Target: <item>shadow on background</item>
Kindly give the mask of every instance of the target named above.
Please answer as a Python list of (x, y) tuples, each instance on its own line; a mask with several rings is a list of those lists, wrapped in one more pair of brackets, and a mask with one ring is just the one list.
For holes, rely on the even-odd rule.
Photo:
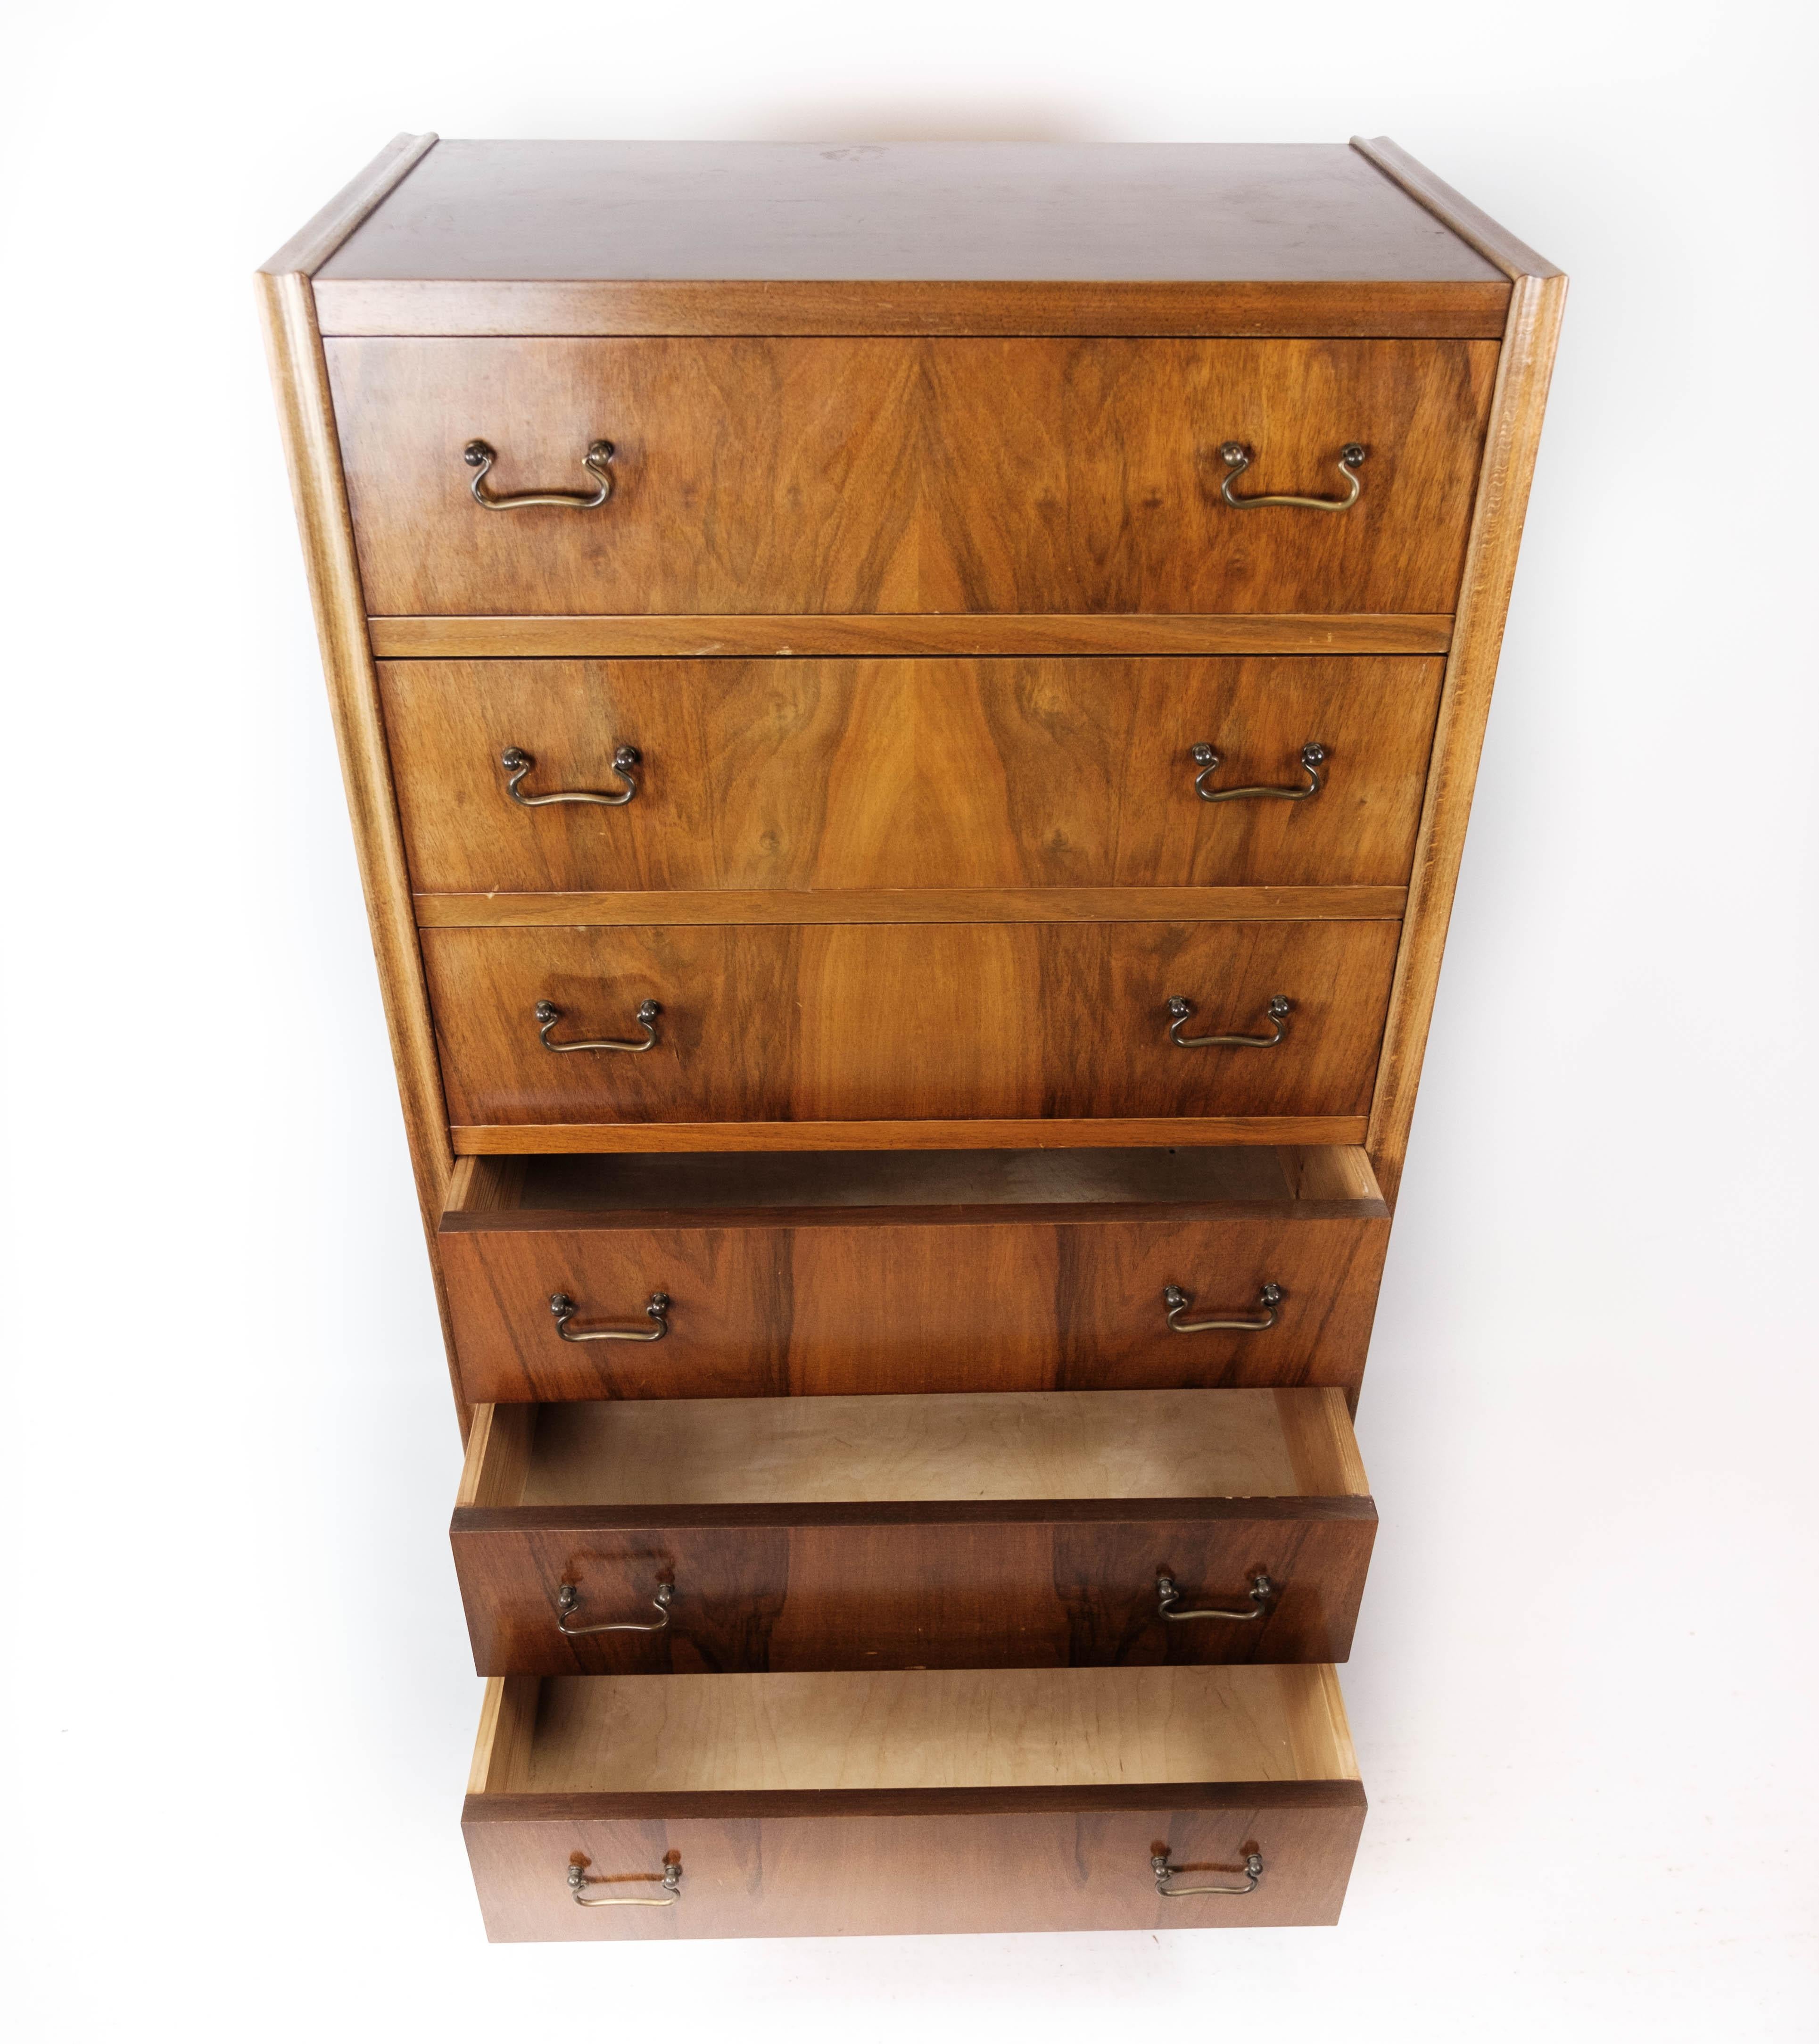
[(750, 140), (822, 142), (877, 146), (911, 141), (953, 141), (1069, 144), (1105, 140), (1103, 125), (1087, 110), (1011, 101), (984, 102), (964, 110), (937, 101), (856, 102), (842, 97), (796, 108), (753, 112), (741, 131)]

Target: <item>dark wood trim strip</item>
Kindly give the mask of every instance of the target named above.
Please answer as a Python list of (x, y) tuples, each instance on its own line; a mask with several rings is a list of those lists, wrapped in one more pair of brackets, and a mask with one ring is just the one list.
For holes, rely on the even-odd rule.
[(464, 1802), (462, 1823), (723, 1821), (827, 1817), (904, 1817), (1113, 1814), (1134, 1811), (1261, 1810), (1368, 1808), (1361, 1780), (1338, 1779), (1213, 1783), (1130, 1784), (1010, 1788), (721, 1791), (623, 1792), (470, 1793)]
[(1398, 887), (1234, 887), (1130, 888), (643, 890), (628, 893), (418, 894), (414, 900), (420, 928), (666, 927), (769, 924), (945, 924), (1161, 921), (1188, 923), (1302, 920), (1398, 920), (1404, 911), (1407, 890)]
[(415, 134), (401, 133), (262, 266), (261, 274), (312, 275), (409, 174), (436, 144), (439, 138), (434, 133)]
[(722, 617), (376, 616), (369, 620), (373, 651), (381, 659), (432, 659), (636, 658), (980, 657), (1048, 655), (1444, 655), (1451, 647), (1453, 619), (1445, 614), (1381, 615), (1337, 613), (1181, 615), (900, 614)]
[(470, 1412), (462, 1393), (436, 1234), (453, 1166), (445, 1103), (387, 751), (324, 355), (306, 275), (294, 271), (258, 275), (259, 295), (359, 870), (459, 1422), (466, 1440)]
[(877, 1526), (1122, 1523), (1377, 1521), (1375, 1504), (1369, 1496), (1264, 1496), (1250, 1498), (1012, 1500), (674, 1506), (615, 1508), (590, 1506), (456, 1507), (449, 1528), (452, 1535), (522, 1532), (629, 1533), (689, 1529), (766, 1531)]
[(440, 1224), (442, 1233), (565, 1233), (683, 1229), (731, 1230), (933, 1227), (954, 1228), (1099, 1226), (1137, 1221), (1169, 1224), (1383, 1220), (1389, 1211), (1382, 1201), (1281, 1200), (1185, 1202), (1010, 1203), (957, 1206), (631, 1208), (569, 1211), (551, 1208), (445, 1209)]
[(747, 1122), (579, 1124), (547, 1123), (455, 1125), (449, 1131), (456, 1155), (948, 1149), (1065, 1148), (1260, 1144), (1314, 1147), (1362, 1144), (1369, 1125), (1363, 1115), (1327, 1116), (1181, 1117), (823, 1122)]
[(1406, 193), (1445, 224), (1456, 236), (1514, 280), (1563, 277), (1564, 274), (1387, 136), (1367, 139), (1353, 136), (1350, 144)]
[(1510, 329), (1502, 348), (1461, 588), (1454, 645), (1447, 665), (1415, 853), (1408, 905), (1391, 990), (1367, 1139), (1370, 1163), (1393, 1209), (1404, 1162), (1491, 702), (1567, 289), (1565, 276), (1552, 272), (1518, 279), (1511, 297)]
[(1509, 286), (1500, 279), (1232, 282), (703, 280), (402, 280), (332, 278), (320, 286), (324, 332), (337, 336), (1019, 336), (1263, 338), (1495, 338), (1502, 329)]

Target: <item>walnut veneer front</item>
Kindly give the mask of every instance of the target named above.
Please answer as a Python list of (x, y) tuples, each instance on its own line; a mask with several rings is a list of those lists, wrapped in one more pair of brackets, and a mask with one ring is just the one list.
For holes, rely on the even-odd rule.
[[(463, 1160), (440, 1231), (466, 1396), (477, 1402), (1319, 1384), (1356, 1393), (1362, 1376), (1389, 1220), (1362, 1152), (1235, 1150)], [(637, 1325), (646, 1300), (660, 1290), (672, 1301), (661, 1343), (577, 1343), (560, 1339), (547, 1302), (558, 1292), (574, 1300), (585, 1323)], [(1257, 1319), (1264, 1285), (1280, 1294), (1267, 1327), (1180, 1334), (1169, 1327), (1163, 1293), (1172, 1284), (1225, 1318)]]
[[(463, 1821), (489, 1935), (498, 1940), (734, 1936), (1313, 1924), (1336, 1922), (1364, 1811), (1356, 1759), (1334, 1670), (1306, 1666), (495, 1679), (489, 1682)], [(670, 1865), (679, 1867), (674, 1906), (624, 1910), (571, 1907), (570, 1868), (608, 1893), (656, 1898)], [(1157, 1854), (1180, 1871), (1172, 1885), (1242, 1886), (1253, 1853), (1263, 1871), (1249, 1894), (1162, 1898), (1152, 1869)]]
[[(715, 926), (425, 929), (422, 945), (451, 1121), (457, 1124), (990, 1121), (1208, 1116), (1362, 1118), (1368, 1112), (1396, 954), (1394, 921), (728, 924)], [(552, 1041), (637, 1038), (634, 1014), (648, 999), (661, 1004), (657, 1043), (647, 1054), (552, 1054), (541, 1039), (536, 1010), (546, 1001), (562, 1011)], [(1186, 1050), (1170, 1040), (1169, 1001), (1193, 999), (1195, 1032), (1271, 1037), (1272, 998), (1291, 1001), (1280, 1043)]]
[[(666, 890), (1407, 886), (1442, 679), (1439, 659), (1073, 657), (1023, 659), (403, 660), (382, 663), (378, 674), (413, 886), (418, 894), (568, 894)], [(524, 791), (624, 791), (612, 759), (622, 745), (638, 750), (635, 794), (620, 807), (566, 803), (527, 809), (512, 798), (501, 759), (514, 749), (535, 759)], [(1207, 801), (1195, 791), (1197, 743), (1220, 755), (1210, 787), (1306, 786), (1299, 755), (1311, 742), (1322, 748), (1318, 799)]]
[[(1332, 1664), (1349, 1653), (1375, 1518), (1352, 1433), (1565, 289), (1560, 274), (1397, 148), (444, 144), (402, 136), (267, 267), (260, 286), (407, 1126), (469, 1458), (451, 1535), (485, 1703), (465, 1829), (490, 1936), (559, 1938), (1312, 1923), (1336, 1920), (1364, 1807)], [(1164, 1583), (1226, 1614), (1172, 1619)]]
[[(327, 355), (367, 601), (376, 614), (952, 612), (1437, 612), (1453, 607), (1498, 353), (1493, 342), (1357, 340), (408, 339), (332, 340)], [(1224, 501), (1219, 446), (1235, 441), (1257, 450), (1246, 491), (1341, 491), (1338, 451), (1362, 444), (1367, 474), (1356, 517), (1259, 521)], [(594, 513), (538, 505), (508, 517), (476, 516), (462, 450), (478, 437), (499, 455), (487, 486), (502, 494), (575, 489), (587, 447), (610, 440), (613, 496)]]
[[(478, 1669), (482, 1673), (660, 1673), (1340, 1661), (1347, 1658), (1376, 1521), (1341, 1394), (1334, 1389), (597, 1402), (482, 1408), (451, 1530)], [(660, 1587), (670, 1598), (661, 1631), (565, 1631), (564, 1596), (577, 1623), (650, 1621)], [(1184, 1612), (1209, 1608), (1229, 1616), (1168, 1617), (1157, 1586), (1165, 1579)]]

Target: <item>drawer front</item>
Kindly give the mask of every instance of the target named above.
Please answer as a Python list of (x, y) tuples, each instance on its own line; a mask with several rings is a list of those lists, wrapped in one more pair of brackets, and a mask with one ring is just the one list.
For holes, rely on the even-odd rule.
[[(1399, 929), (1394, 921), (428, 928), (421, 935), (451, 1120), (455, 1125), (1146, 1116), (1359, 1116), (1368, 1110)], [(1268, 1034), (1272, 996), (1293, 1002), (1283, 1041), (1273, 1047), (1183, 1050), (1169, 1039), (1167, 999), (1180, 994), (1195, 1003), (1186, 1032)], [(650, 1000), (662, 1004), (656, 1045), (641, 1055), (584, 1051), (553, 1055), (539, 1039), (539, 1003), (558, 1009), (550, 1040), (639, 1040), (634, 1014)]]
[[(664, 614), (980, 612), (1450, 612), (1454, 606), (1499, 346), (1496, 342), (1337, 340), (332, 339), (327, 352), (366, 601), (374, 614)], [(478, 438), (497, 455), (478, 487), (496, 495), (597, 491), (582, 459), (593, 442), (610, 440), (612, 496), (594, 507), (482, 508), (463, 451)], [(1235, 508), (1222, 493), (1343, 497), (1351, 486), (1337, 456), (1349, 443), (1367, 448), (1350, 509)], [(1218, 450), (1235, 441), (1252, 451), (1251, 467), (1235, 477)]]
[[(1348, 1656), (1376, 1522), (1368, 1500), (1301, 1500), (1206, 1507), (1188, 1516), (1107, 1516), (1105, 1506), (961, 1510), (794, 1508), (804, 1523), (779, 1524), (780, 1512), (667, 1514), (658, 1526), (604, 1525), (556, 1508), (458, 1509), (451, 1535), (478, 1673), (563, 1675), (1345, 1661)], [(1157, 1575), (1172, 1577), (1187, 1610), (1201, 1602), (1246, 1611), (1249, 1585), (1261, 1570), (1275, 1588), (1261, 1620), (1164, 1621), (1157, 1604)], [(578, 1598), (571, 1624), (654, 1621), (653, 1596), (659, 1583), (673, 1586), (666, 1629), (566, 1636), (558, 1629), (558, 1594), (570, 1584)]]
[[(1438, 660), (1376, 659), (1027, 659), (493, 661), (387, 663), (379, 669), (386, 725), (413, 882), (419, 892), (1219, 885), (1405, 885), (1409, 879), (1443, 667)], [(558, 793), (627, 793), (612, 759), (626, 745), (638, 751), (631, 798), (614, 805), (539, 799)], [(1219, 755), (1204, 792), (1272, 788), (1303, 795), (1203, 799), (1192, 748), (1203, 743)], [(514, 751), (533, 760), (513, 796), (502, 756)], [(1301, 755), (1311, 742), (1323, 748), (1315, 794)]]
[[(489, 1938), (496, 1942), (1330, 1925), (1337, 1921), (1365, 1811), (1364, 1792), (1355, 1781), (1197, 1788), (1034, 1791), (994, 1798), (990, 1792), (687, 1796), (470, 1796), (463, 1827)], [(593, 1881), (625, 1876), (621, 1893), (659, 1894), (661, 1869), (671, 1857), (681, 1868), (676, 1904), (663, 1908), (576, 1908), (570, 1895), (569, 1869), (578, 1864)], [(1247, 1854), (1260, 1854), (1264, 1871), (1249, 1895), (1160, 1898), (1150, 1863), (1157, 1851), (1184, 1869), (1178, 1883), (1241, 1885)]]
[[(465, 1397), (478, 1404), (576, 1399), (1329, 1385), (1354, 1391), (1360, 1382), (1387, 1239), (1387, 1219), (1274, 1218), (1193, 1221), (724, 1228), (445, 1229), (439, 1235)], [(668, 1294), (667, 1335), (658, 1342), (576, 1342), (560, 1337), (548, 1300), (565, 1293), (578, 1306), (577, 1325), (642, 1327), (644, 1303), (658, 1290)], [(1265, 1283), (1282, 1292), (1268, 1328), (1182, 1333), (1169, 1327), (1163, 1293), (1174, 1284), (1216, 1317), (1264, 1317), (1259, 1299)]]

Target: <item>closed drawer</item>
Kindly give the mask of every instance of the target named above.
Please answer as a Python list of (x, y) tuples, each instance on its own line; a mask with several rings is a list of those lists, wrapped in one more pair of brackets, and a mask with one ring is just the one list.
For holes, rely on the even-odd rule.
[(1334, 1670), (1307, 1666), (492, 1679), (489, 1681), (463, 1823), (488, 1936), (497, 1942), (1331, 1924), (1337, 1921), (1364, 1816), (1364, 1798)]
[[(1396, 921), (877, 924), (424, 928), (423, 950), (451, 1124), (708, 1123), (1170, 1116), (1360, 1116), (1371, 1098), (1400, 926)], [(1289, 1001), (1279, 1041), (1184, 1050), (1171, 1036), (1170, 997), (1193, 1002), (1181, 1034), (1275, 1037), (1272, 1000)], [(657, 1002), (646, 1051), (551, 1051), (565, 1043), (644, 1042), (637, 1011)]]
[[(326, 348), (366, 598), (374, 614), (667, 614), (979, 612), (1449, 612), (1453, 609), (1499, 345), (1487, 341), (1338, 340), (331, 339)], [(611, 496), (593, 507), (482, 508), (463, 451), (478, 440), (497, 456), (478, 487), (491, 494), (599, 493), (582, 458), (600, 440), (611, 442)], [(1341, 449), (1366, 448), (1350, 509), (1234, 508), (1222, 494), (1346, 496)], [(1219, 450), (1234, 442), (1251, 451), (1250, 467), (1235, 476)]]
[(478, 1408), (451, 1535), (478, 1672), (484, 1674), (769, 1671), (1341, 1661), (1347, 1658), (1376, 1521), (1341, 1392), (1293, 1389), (570, 1403)]
[[(1362, 1375), (1390, 1222), (1363, 1151), (1259, 1147), (1174, 1150), (462, 1159), (438, 1235), (464, 1395), (474, 1402), (1321, 1385), (1355, 1391)], [(646, 1302), (662, 1293), (662, 1339), (575, 1339), (603, 1327), (652, 1334)], [(1188, 1296), (1171, 1325), (1169, 1286)], [(560, 1321), (550, 1302), (559, 1296), (575, 1308)]]
[[(419, 892), (1228, 885), (1406, 885), (1410, 874), (1442, 673), (1441, 661), (1410, 659), (1030, 659), (387, 662), (378, 672), (413, 882)], [(639, 755), (627, 775), (612, 764), (624, 747)], [(1322, 753), (1311, 774), (1302, 757), (1311, 743)], [(1195, 747), (1219, 755), (1209, 770)]]

